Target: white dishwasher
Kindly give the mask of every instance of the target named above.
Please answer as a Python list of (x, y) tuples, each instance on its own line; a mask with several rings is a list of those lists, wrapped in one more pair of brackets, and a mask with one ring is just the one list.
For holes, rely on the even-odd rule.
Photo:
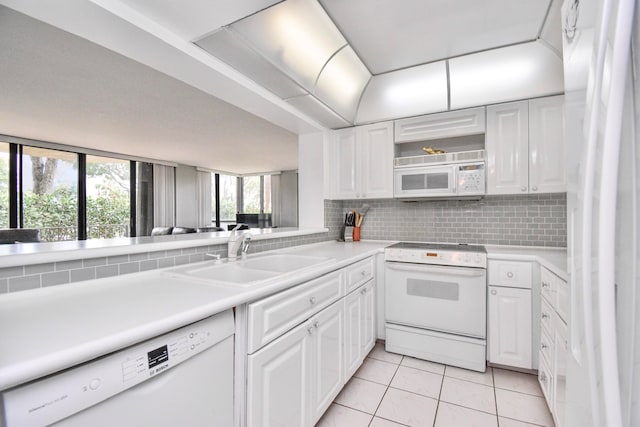
[(234, 322), (232, 310), (224, 312), (138, 344), (55, 374), (3, 392), (0, 401), (0, 425), (8, 427), (54, 426), (124, 426), (233, 426), (233, 382)]

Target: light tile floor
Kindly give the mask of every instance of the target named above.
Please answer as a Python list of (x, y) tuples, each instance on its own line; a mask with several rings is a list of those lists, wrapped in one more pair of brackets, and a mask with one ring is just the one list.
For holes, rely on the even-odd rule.
[(447, 427), (507, 427), (550, 426), (554, 425), (535, 376), (502, 369), (488, 367), (485, 374), (386, 352), (383, 344), (377, 343), (360, 368), (338, 396), (319, 422), (316, 427), (394, 427), (403, 426), (420, 427), (424, 426)]

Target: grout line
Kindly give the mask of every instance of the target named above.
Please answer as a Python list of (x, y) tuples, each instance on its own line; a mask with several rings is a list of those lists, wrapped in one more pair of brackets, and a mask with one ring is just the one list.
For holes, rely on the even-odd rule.
[(504, 416), (500, 416), (503, 418), (519, 422), (520, 423), (524, 423), (532, 426), (539, 427), (545, 427), (544, 425), (536, 424), (529, 421), (525, 421), (509, 417)]

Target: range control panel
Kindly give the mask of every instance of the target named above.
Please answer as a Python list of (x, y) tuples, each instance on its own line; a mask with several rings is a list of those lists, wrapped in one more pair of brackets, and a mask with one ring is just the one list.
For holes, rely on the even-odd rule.
[(461, 251), (427, 247), (423, 248), (392, 247), (392, 246), (385, 249), (385, 260), (390, 261), (410, 263), (427, 264), (453, 266), (467, 267), (486, 268), (487, 261), (486, 252)]
[(157, 338), (152, 339), (71, 369), (5, 392), (2, 396), (5, 413), (5, 422), (7, 426), (38, 426), (49, 425), (154, 377), (214, 345), (233, 334), (233, 314), (228, 311), (181, 328)]

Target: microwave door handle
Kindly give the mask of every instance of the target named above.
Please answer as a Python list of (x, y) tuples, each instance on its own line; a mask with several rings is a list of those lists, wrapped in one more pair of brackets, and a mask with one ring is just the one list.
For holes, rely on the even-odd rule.
[(485, 274), (485, 270), (480, 268), (466, 268), (435, 266), (393, 262), (388, 261), (386, 264), (387, 268), (400, 271), (407, 271), (423, 273), (452, 274), (460, 276), (473, 277), (481, 276)]

